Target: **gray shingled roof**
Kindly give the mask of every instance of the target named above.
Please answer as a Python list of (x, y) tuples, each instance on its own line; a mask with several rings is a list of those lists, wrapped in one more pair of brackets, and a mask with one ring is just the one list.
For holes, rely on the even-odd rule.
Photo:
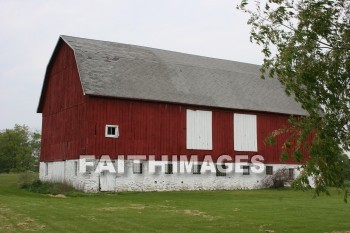
[(85, 94), (91, 95), (161, 101), (195, 105), (270, 112), (300, 115), (307, 114), (294, 99), (286, 95), (278, 80), (274, 79), (268, 79), (264, 80), (260, 78), (259, 66), (255, 65), (180, 53), (138, 46), (65, 36), (60, 36), (74, 51), (82, 85)]

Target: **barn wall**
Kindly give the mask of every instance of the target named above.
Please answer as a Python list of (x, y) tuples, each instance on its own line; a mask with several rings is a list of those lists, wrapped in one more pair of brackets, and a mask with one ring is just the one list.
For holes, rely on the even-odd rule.
[[(198, 155), (201, 160), (206, 155), (212, 155), (215, 161), (220, 155), (227, 154), (232, 156), (237, 155), (247, 155), (251, 156), (258, 154), (265, 156), (265, 162), (275, 164), (280, 162), (281, 146), (283, 142), (283, 137), (277, 138), (277, 142), (274, 148), (263, 142), (273, 130), (278, 129), (286, 125), (288, 116), (279, 114), (261, 113), (248, 113), (247, 114), (257, 114), (257, 122), (258, 152), (244, 152), (234, 151), (233, 128), (233, 115), (235, 112), (242, 113), (246, 113), (241, 111), (235, 111), (211, 108), (201, 108), (182, 105), (125, 100), (108, 98), (89, 97), (87, 108), (86, 154), (99, 156), (104, 155), (110, 155), (113, 159), (117, 155), (156, 155), (157, 160), (162, 155)], [(186, 149), (186, 109), (199, 109), (212, 111), (213, 150), (194, 150)], [(105, 138), (105, 124), (119, 125), (119, 138)], [(75, 159), (79, 157), (73, 157), (70, 159)]]
[(84, 144), (81, 144), (85, 134), (84, 127), (85, 123), (85, 99), (80, 81), (76, 63), (75, 62), (73, 50), (69, 46), (60, 41), (47, 71), (46, 82), (44, 87), (42, 109), (42, 136), (41, 161), (53, 161), (64, 160), (68, 158), (84, 152)]

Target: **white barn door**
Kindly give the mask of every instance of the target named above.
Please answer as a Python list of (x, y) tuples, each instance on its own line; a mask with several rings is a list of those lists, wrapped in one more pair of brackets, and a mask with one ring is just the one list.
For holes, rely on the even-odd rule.
[(242, 114), (234, 114), (234, 150), (237, 151), (249, 151), (256, 152), (258, 148), (257, 147), (257, 119), (256, 115)]
[(187, 149), (212, 150), (212, 111), (189, 110), (189, 108), (186, 113), (186, 139)]
[(100, 191), (116, 191), (116, 173), (110, 173), (106, 171), (104, 171), (100, 173)]

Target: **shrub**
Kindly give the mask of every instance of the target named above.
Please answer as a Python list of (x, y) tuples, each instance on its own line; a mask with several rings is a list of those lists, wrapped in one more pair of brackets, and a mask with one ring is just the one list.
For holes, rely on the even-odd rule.
[(263, 179), (261, 183), (263, 188), (282, 188), (284, 187), (286, 183), (291, 182), (292, 180), (289, 176), (289, 170), (286, 168), (281, 168), (283, 169), (278, 169), (273, 175), (267, 176)]
[(31, 172), (27, 172), (25, 173), (20, 173), (18, 176), (18, 184), (19, 188), (28, 188), (34, 181), (38, 180), (38, 174), (36, 173)]
[(38, 179), (37, 175), (35, 176), (30, 176), (29, 177), (27, 173), (25, 174), (21, 174), (19, 180), (19, 187), (23, 189), (25, 189), (31, 192), (43, 194), (48, 194), (55, 195), (62, 194), (66, 196), (70, 196), (74, 197), (81, 196), (85, 196), (86, 194), (78, 190), (77, 190), (68, 184), (64, 183), (44, 182)]
[(350, 188), (350, 180), (345, 180), (344, 182), (344, 186)]

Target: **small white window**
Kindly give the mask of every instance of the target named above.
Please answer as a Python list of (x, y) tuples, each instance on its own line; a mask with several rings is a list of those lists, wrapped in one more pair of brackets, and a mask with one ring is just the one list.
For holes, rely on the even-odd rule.
[(119, 129), (117, 125), (106, 125), (105, 132), (105, 137), (118, 138), (119, 136)]
[(249, 151), (256, 152), (257, 150), (257, 120), (256, 115), (240, 114), (234, 114), (234, 150), (237, 151)]
[(212, 111), (201, 111), (187, 110), (186, 123), (186, 131), (187, 149), (212, 150)]

